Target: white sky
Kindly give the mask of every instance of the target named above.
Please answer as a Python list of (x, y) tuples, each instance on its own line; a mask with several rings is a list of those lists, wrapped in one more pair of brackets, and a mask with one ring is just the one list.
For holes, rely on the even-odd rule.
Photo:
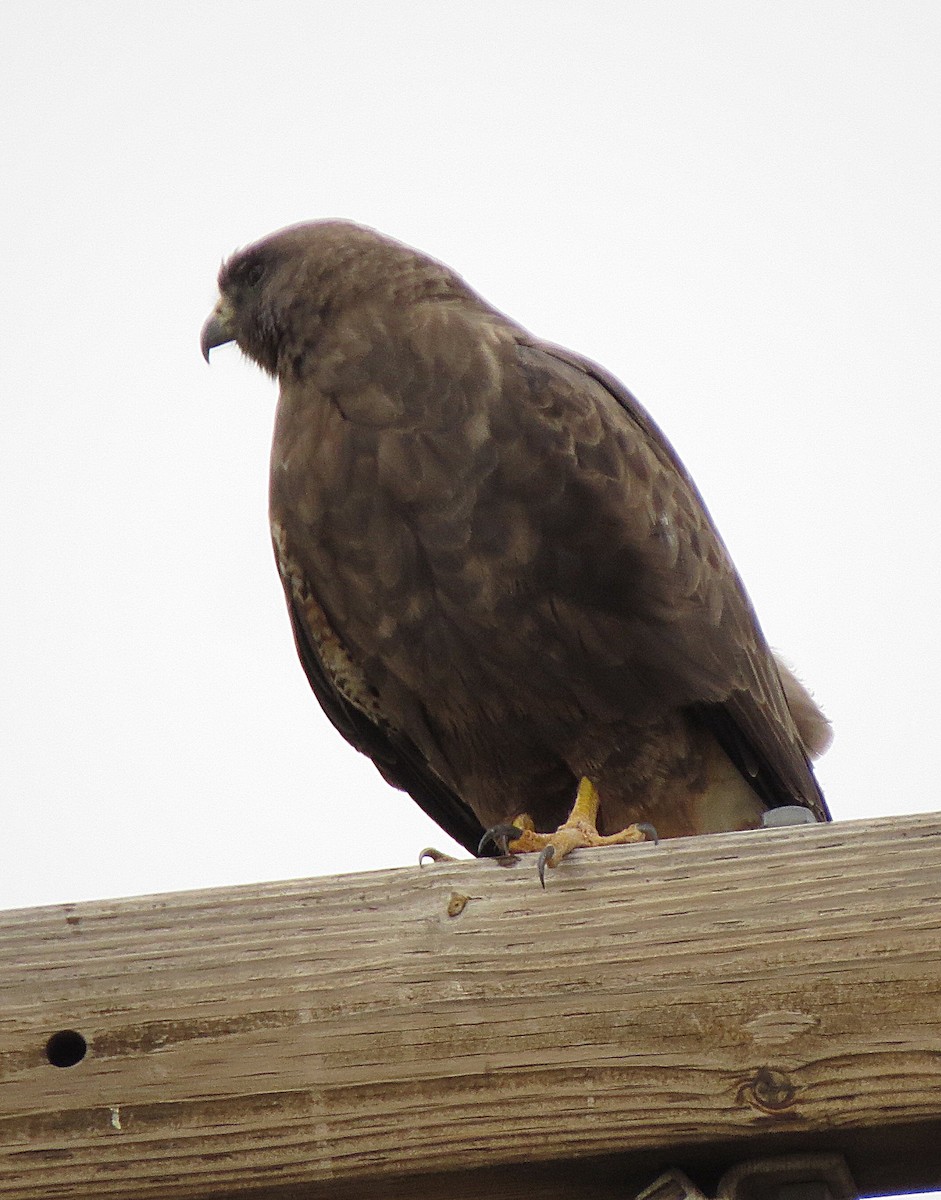
[[(705, 0), (352, 3), (4, 3), (0, 7), (0, 189), (3, 283), (0, 289), (0, 788), (3, 806), (0, 908), (413, 864), (422, 845), (448, 840), (337, 736), (319, 710), (296, 659), (266, 530), (266, 474), (275, 387), (230, 346), (204, 365), (197, 344), (220, 260), (238, 246), (299, 219), (344, 215), (373, 225), (449, 262), (489, 299), (542, 335), (593, 356), (623, 378), (665, 428), (701, 486), (774, 643), (789, 655), (836, 722), (837, 740), (818, 772), (837, 819), (941, 809), (933, 752), (941, 716), (939, 419), (941, 8), (936, 1)], [(370, 822), (356, 829), (348, 804)]]
[[(539, 333), (599, 359), (652, 410), (693, 472), (739, 565), (771, 641), (792, 659), (836, 723), (837, 740), (818, 771), (837, 819), (941, 808), (933, 755), (941, 714), (939, 421), (941, 6), (925, 3), (707, 2), (471, 3), (5, 3), (0, 8), (3, 287), (0, 291), (0, 535), (2, 539), (0, 771), (4, 816), (0, 908), (412, 864), (422, 846), (448, 840), (343, 742), (321, 714), (296, 659), (266, 530), (266, 475), (275, 386), (229, 346), (204, 365), (197, 344), (221, 259), (237, 247), (297, 219), (343, 215), (371, 224), (448, 261), (490, 300)], [(370, 827), (351, 824), (350, 803)]]

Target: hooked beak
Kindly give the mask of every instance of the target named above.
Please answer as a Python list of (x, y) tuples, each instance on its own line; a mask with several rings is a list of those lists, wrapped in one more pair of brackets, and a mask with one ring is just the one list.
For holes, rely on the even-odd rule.
[(234, 340), (234, 333), (232, 327), (232, 316), (230, 308), (224, 298), (220, 298), (216, 306), (202, 327), (200, 338), (200, 346), (204, 359), (209, 363), (209, 354), (211, 349)]

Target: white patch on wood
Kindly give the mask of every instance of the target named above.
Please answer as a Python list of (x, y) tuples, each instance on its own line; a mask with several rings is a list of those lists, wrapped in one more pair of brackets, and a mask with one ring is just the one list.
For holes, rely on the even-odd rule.
[(760, 1014), (744, 1024), (744, 1028), (759, 1045), (784, 1044), (819, 1026), (819, 1019), (807, 1013), (785, 1010), (776, 1010)]

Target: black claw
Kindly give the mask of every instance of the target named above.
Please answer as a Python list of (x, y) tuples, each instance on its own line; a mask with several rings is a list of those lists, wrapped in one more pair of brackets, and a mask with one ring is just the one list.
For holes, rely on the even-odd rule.
[(652, 840), (656, 846), (659, 844), (659, 837), (656, 828), (652, 825), (648, 823), (637, 824), (636, 828), (645, 834), (648, 840)]
[(437, 863), (458, 861), (454, 856), (440, 851), (432, 847), (426, 847), (421, 852), (419, 858), (419, 866), (423, 866), (425, 859), (429, 859), (433, 862)]
[(537, 869), (541, 885), (545, 890), (545, 871), (547, 864), (551, 863), (555, 855), (555, 849), (550, 843), (540, 852), (537, 861)]
[(486, 829), (478, 845), (478, 855), (482, 854), (488, 844), (492, 843), (496, 847), (501, 857), (509, 856), (508, 842), (519, 838), (523, 831), (512, 824), (499, 824)]

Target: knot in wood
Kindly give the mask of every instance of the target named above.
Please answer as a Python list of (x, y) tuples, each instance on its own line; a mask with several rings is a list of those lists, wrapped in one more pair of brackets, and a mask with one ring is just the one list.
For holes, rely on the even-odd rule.
[(785, 1073), (769, 1067), (761, 1067), (744, 1089), (745, 1098), (755, 1106), (767, 1111), (779, 1111), (788, 1107), (793, 1101), (796, 1095), (796, 1087)]

